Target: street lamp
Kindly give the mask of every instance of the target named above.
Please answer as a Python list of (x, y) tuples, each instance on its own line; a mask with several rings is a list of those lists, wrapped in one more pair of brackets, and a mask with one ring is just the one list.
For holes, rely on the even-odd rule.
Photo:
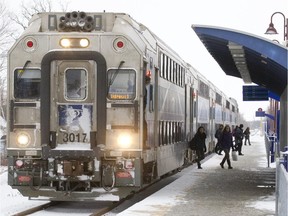
[(284, 41), (288, 41), (288, 19), (286, 19), (285, 15), (281, 12), (276, 12), (272, 14), (270, 23), (268, 28), (265, 33), (266, 34), (278, 34), (277, 30), (274, 27), (274, 23), (273, 25), (272, 19), (275, 14), (281, 14), (283, 16), (284, 20)]

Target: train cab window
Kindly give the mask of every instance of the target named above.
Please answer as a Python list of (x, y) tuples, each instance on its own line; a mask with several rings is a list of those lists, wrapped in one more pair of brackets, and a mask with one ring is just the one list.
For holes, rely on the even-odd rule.
[(130, 69), (110, 69), (107, 74), (107, 80), (108, 98), (112, 100), (131, 100), (135, 98), (136, 92), (136, 85), (135, 87), (136, 79), (136, 74), (134, 70)]
[(14, 97), (17, 99), (39, 99), (40, 97), (40, 89), (41, 71), (38, 69), (29, 69), (25, 68), (27, 69), (19, 69), (15, 70), (14, 75)]
[(65, 98), (68, 100), (82, 100), (86, 98), (87, 94), (87, 74), (86, 70), (82, 69), (67, 69), (65, 72), (65, 81), (66, 85), (65, 94)]

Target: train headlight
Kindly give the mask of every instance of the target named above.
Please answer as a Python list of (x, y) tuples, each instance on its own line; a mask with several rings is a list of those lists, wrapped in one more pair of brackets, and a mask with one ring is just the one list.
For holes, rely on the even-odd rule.
[(63, 47), (68, 48), (66, 47), (70, 47), (70, 40), (68, 39), (61, 39), (60, 41), (60, 45)]
[(80, 42), (80, 46), (82, 47), (86, 47), (90, 44), (89, 43), (88, 39), (81, 39)]
[(88, 47), (90, 43), (88, 39), (86, 38), (62, 38), (60, 41), (60, 45), (64, 48), (84, 48)]
[(130, 147), (130, 146), (132, 142), (132, 136), (130, 134), (124, 133), (122, 134), (120, 134), (117, 140), (118, 145), (122, 148), (125, 148)]
[(20, 147), (26, 147), (30, 144), (31, 138), (29, 134), (25, 132), (21, 132), (17, 134), (16, 139), (17, 145)]

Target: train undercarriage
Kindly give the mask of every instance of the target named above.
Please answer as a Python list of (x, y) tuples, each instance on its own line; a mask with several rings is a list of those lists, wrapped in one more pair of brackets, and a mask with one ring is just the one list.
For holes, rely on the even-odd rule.
[(100, 200), (111, 199), (119, 200), (140, 189), (157, 179), (156, 162), (151, 162), (144, 164), (141, 159), (133, 158), (109, 158), (99, 160), (92, 158), (83, 157), (75, 159), (66, 157), (64, 158), (49, 158), (45, 160), (33, 158), (25, 158), (9, 157), (9, 164), (15, 164), (15, 166), (9, 166), (8, 173), (8, 180), (13, 189), (18, 189), (23, 196), (27, 196), (31, 199), (38, 199), (60, 201), (85, 200)]

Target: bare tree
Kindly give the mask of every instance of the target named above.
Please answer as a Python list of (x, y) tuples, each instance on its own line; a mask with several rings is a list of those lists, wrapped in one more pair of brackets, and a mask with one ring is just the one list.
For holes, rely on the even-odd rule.
[(7, 52), (11, 44), (14, 40), (15, 36), (14, 30), (11, 27), (11, 23), (8, 16), (8, 12), (3, 2), (4, 1), (0, 1), (0, 13), (2, 17), (0, 20), (0, 77), (2, 77), (3, 73), (2, 73), (5, 69), (6, 71), (6, 60)]
[(1, 16), (0, 23), (0, 116), (2, 116), (6, 119), (4, 114), (6, 109), (6, 101), (7, 79), (6, 73), (7, 71), (7, 54), (8, 50), (12, 45), (18, 37), (20, 33), (27, 27), (30, 19), (36, 13), (56, 11), (58, 7), (63, 11), (67, 10), (68, 6), (68, 0), (61, 0), (57, 1), (57, 4), (54, 8), (53, 0), (22, 0), (21, 7), (21, 11), (20, 16), (14, 12), (9, 12), (5, 6), (4, 0), (0, 0), (0, 12)]
[(57, 1), (57, 5), (55, 7), (52, 0), (29, 0), (27, 1), (23, 0), (21, 4), (21, 13), (22, 14), (18, 15), (12, 13), (10, 16), (13, 21), (24, 29), (27, 28), (29, 21), (34, 14), (43, 12), (47, 12), (56, 11), (58, 7), (62, 11), (63, 11), (67, 10), (68, 6), (68, 1), (66, 0), (61, 0)]
[(16, 35), (15, 30), (14, 30), (8, 15), (9, 14), (7, 8), (6, 8), (3, 0), (1, 0), (0, 3), (0, 13), (2, 17), (1, 16), (0, 23), (0, 116), (2, 116), (5, 120), (6, 118), (5, 114), (6, 106), (6, 97), (7, 81), (7, 77), (6, 73), (7, 69), (7, 54), (8, 50), (13, 42), (14, 42)]

